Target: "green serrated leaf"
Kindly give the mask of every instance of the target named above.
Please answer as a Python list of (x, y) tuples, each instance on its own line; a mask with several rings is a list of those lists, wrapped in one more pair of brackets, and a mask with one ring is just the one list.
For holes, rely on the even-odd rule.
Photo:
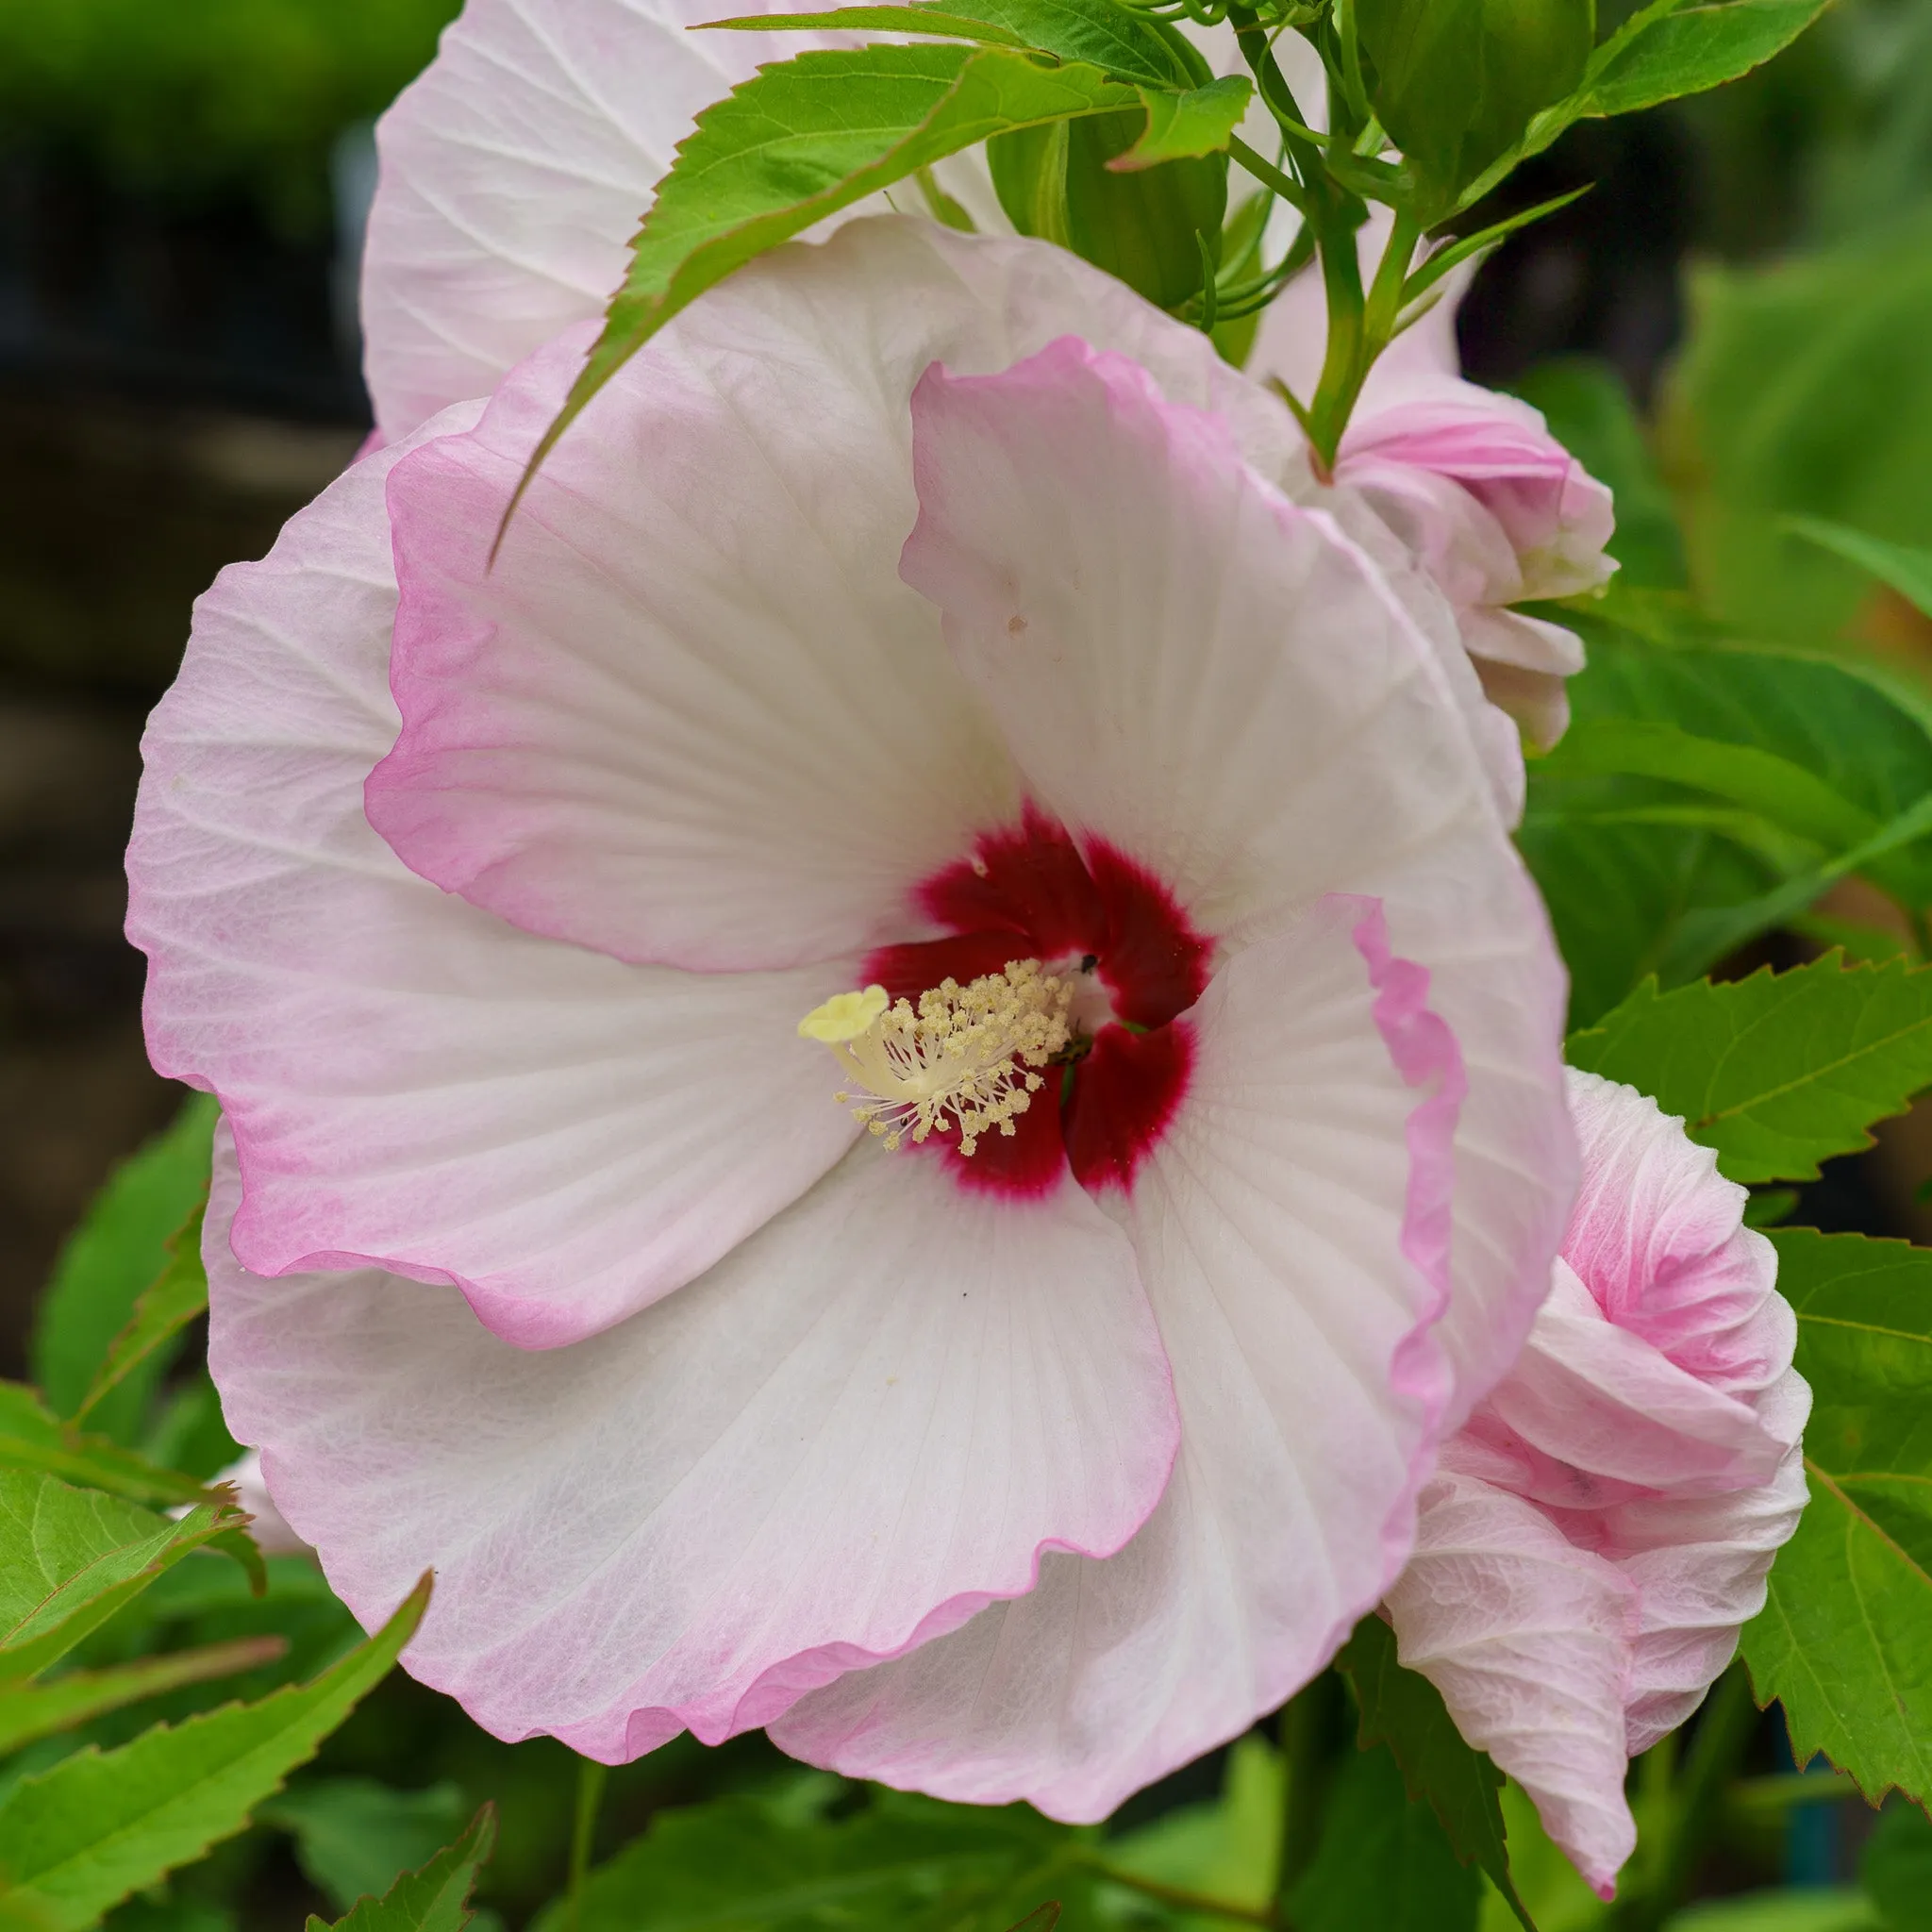
[(1890, 542), (1854, 528), (1806, 516), (1790, 516), (1783, 520), (1785, 527), (1876, 576), (1902, 596), (1923, 614), (1932, 618), (1932, 550)]
[(257, 1704), (228, 1706), (173, 1726), (157, 1726), (116, 1751), (85, 1750), (16, 1785), (0, 1804), (0, 1926), (43, 1926), (51, 1932), (85, 1932), (108, 1908), (246, 1826), (254, 1807), (279, 1789), (285, 1774), (308, 1758), (366, 1692), (386, 1674), (419, 1623), (430, 1591), (426, 1575), (378, 1634), (309, 1684), (280, 1690)]
[[(1592, 609), (1553, 610), (1583, 634), (1591, 662), (1571, 686), (1578, 749), (1533, 760), (1521, 844), (1544, 893), (1573, 980), (1573, 1020), (1589, 1024), (1653, 973), (1668, 987), (1697, 977), (1749, 938), (1806, 910), (1834, 878), (1857, 870), (1909, 907), (1932, 903), (1931, 734), (1910, 700), (1863, 667), (1790, 650), (1748, 649), (1707, 636), (1678, 600), (1656, 592), (1604, 600), (1615, 622)], [(1636, 721), (1783, 761), (1739, 760), (1701, 774), (1775, 811), (1776, 820), (1695, 787), (1688, 764), (1674, 780), (1588, 771), (1583, 754), (1599, 724), (1622, 729)], [(1807, 815), (1779, 799), (1774, 774), (1789, 765), (1805, 772), (1804, 797), (1834, 796), (1852, 811)], [(1865, 845), (1838, 845), (1826, 833), (1853, 830), (1855, 812), (1882, 829)]]
[(180, 1472), (164, 1469), (102, 1437), (86, 1434), (63, 1424), (47, 1410), (35, 1391), (19, 1384), (0, 1383), (0, 1469), (50, 1474), (69, 1481), (144, 1502), (191, 1503), (203, 1500), (207, 1493), (201, 1482)]
[(84, 1421), (100, 1408), (109, 1394), (150, 1359), (208, 1307), (208, 1281), (201, 1256), (203, 1208), (198, 1205), (170, 1241), (168, 1259), (160, 1274), (138, 1297), (128, 1322), (109, 1344), (107, 1355), (75, 1412), (75, 1422)]
[(1344, 1764), (1327, 1801), (1321, 1843), (1311, 1865), (1288, 1900), (1287, 1922), (1301, 1932), (1475, 1932), (1481, 1909), (1482, 1882), (1477, 1869), (1459, 1862), (1432, 1807), (1407, 1795), (1403, 1773), (1388, 1747), (1378, 1744), (1358, 1751)]
[[(210, 1095), (190, 1096), (172, 1125), (114, 1172), (62, 1251), (39, 1307), (30, 1357), (34, 1375), (55, 1413), (71, 1416), (78, 1407), (141, 1293), (161, 1274), (170, 1259), (169, 1244), (206, 1193), (216, 1104)], [(144, 1408), (167, 1359), (152, 1351), (93, 1416), (93, 1428), (126, 1445), (138, 1440)]]
[(166, 1519), (115, 1496), (68, 1487), (51, 1476), (0, 1470), (0, 1683), (23, 1681), (37, 1676), (186, 1555), (228, 1532), (241, 1521), (240, 1512), (226, 1504), (200, 1503), (178, 1520)]
[(0, 1683), (0, 1754), (10, 1753), (30, 1741), (79, 1725), (102, 1714), (187, 1685), (211, 1681), (277, 1661), (289, 1647), (280, 1636), (264, 1636), (153, 1657), (101, 1671), (70, 1673), (44, 1684)]
[(1932, 1081), (1932, 969), (1907, 967), (1903, 960), (1850, 967), (1836, 954), (1785, 974), (1761, 971), (1740, 982), (1696, 984), (1661, 995), (1649, 981), (1594, 1028), (1571, 1037), (1571, 1063), (1652, 1094), (1666, 1113), (1683, 1116), (1690, 1138), (1716, 1150), (1721, 1172), (1742, 1183), (1816, 1178), (1820, 1161), (1871, 1145), (1870, 1124), (1905, 1110), (1912, 1096)]
[(1832, 0), (1721, 0), (1707, 6), (1685, 6), (1681, 0), (1654, 0), (1635, 12), (1592, 53), (1581, 83), (1573, 93), (1536, 115), (1519, 142), (1467, 184), (1457, 203), (1461, 209), (1476, 205), (1524, 160), (1543, 151), (1578, 121), (1638, 111), (1739, 78), (1787, 47), (1827, 8)]
[(1607, 45), (1589, 76), (1587, 115), (1608, 116), (1639, 111), (1688, 94), (1705, 92), (1741, 76), (1781, 52), (1823, 14), (1831, 0), (1720, 0), (1720, 4), (1674, 8), (1616, 46)]
[(1188, 88), (1208, 75), (1195, 73), (1185, 49), (1146, 15), (1106, 0), (911, 0), (906, 5), (843, 8), (826, 12), (749, 16), (710, 24), (722, 27), (757, 31), (793, 29), (878, 33), (915, 33), (1039, 51), (1066, 61), (1090, 63), (1122, 81), (1162, 89)]
[(1245, 113), (1253, 92), (1252, 82), (1244, 76), (1227, 76), (1184, 93), (1158, 92), (1143, 88), (1141, 92), (1147, 117), (1145, 129), (1130, 148), (1107, 162), (1108, 170), (1116, 173), (1135, 172), (1174, 160), (1203, 157), (1224, 150)]
[(558, 438), (608, 378), (675, 315), (738, 268), (828, 215), (954, 153), (1004, 132), (1139, 105), (1138, 92), (1088, 63), (1053, 66), (1016, 49), (913, 44), (811, 52), (766, 68), (703, 113), (680, 148), (634, 243), (630, 269), (608, 313), (606, 325), (562, 408), (529, 460), (525, 483)]
[(399, 1790), (365, 1777), (330, 1777), (301, 1781), (259, 1809), (257, 1822), (289, 1833), (294, 1840), (297, 1864), (341, 1911), (359, 1899), (383, 1895), (398, 1875), (423, 1866), (444, 1846), (463, 1822), (468, 1807), (458, 1787), (446, 1783), (417, 1790)]
[(891, 34), (909, 33), (1015, 47), (1027, 44), (1020, 35), (990, 19), (977, 18), (970, 9), (922, 4), (918, 0), (907, 5), (855, 6), (824, 10), (729, 17), (698, 24), (699, 30), (745, 31), (816, 31)]
[(1458, 1861), (1479, 1866), (1507, 1903), (1526, 1932), (1537, 1929), (1512, 1881), (1500, 1792), (1505, 1779), (1489, 1757), (1464, 1741), (1439, 1691), (1424, 1676), (1400, 1666), (1394, 1632), (1374, 1613), (1363, 1619), (1335, 1661), (1352, 1684), (1359, 1715), (1361, 1745), (1387, 1744), (1399, 1767), (1408, 1798), (1431, 1807)]
[(1894, 1785), (1924, 1802), (1932, 1792), (1932, 1251), (1855, 1236), (1780, 1228), (1770, 1233), (1779, 1256), (1778, 1286), (1798, 1317), (1797, 1367), (1814, 1391), (1804, 1453), (1811, 1497), (1795, 1535), (1773, 1566), (1766, 1608), (1743, 1632), (1742, 1647), (1758, 1698), (1782, 1700), (1800, 1763), (1821, 1750), (1875, 1800)]
[(1060, 1919), (1062, 1908), (1059, 1901), (1047, 1901), (1009, 1928), (1008, 1932), (1054, 1932)]
[(863, 1811), (837, 1821), (796, 1817), (757, 1798), (735, 1796), (658, 1814), (644, 1834), (588, 1876), (578, 1909), (560, 1900), (539, 1917), (534, 1932), (818, 1932), (828, 1924), (892, 1925), (901, 1932), (1003, 1932), (1051, 1896), (1080, 1917), (1086, 1891), (1083, 1839), (1022, 1807), (992, 1808), (945, 1805), (877, 1790)]
[(314, 1915), (308, 1919), (306, 1932), (460, 1932), (473, 1917), (469, 1904), (480, 1866), (489, 1859), (494, 1844), (496, 1826), (494, 1807), (486, 1803), (461, 1836), (419, 1871), (399, 1875), (380, 1898), (365, 1897), (331, 1928)]

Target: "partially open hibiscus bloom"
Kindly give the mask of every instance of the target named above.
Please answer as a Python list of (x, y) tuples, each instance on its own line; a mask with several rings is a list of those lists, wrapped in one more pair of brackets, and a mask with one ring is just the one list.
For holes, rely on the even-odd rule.
[[(1445, 278), (1443, 297), (1389, 347), (1372, 370), (1340, 448), (1333, 479), (1336, 491), (1363, 498), (1453, 607), (1459, 633), (1491, 702), (1515, 719), (1531, 743), (1544, 750), (1561, 737), (1570, 720), (1565, 681), (1584, 667), (1583, 646), (1572, 631), (1512, 606), (1575, 595), (1601, 587), (1616, 568), (1605, 552), (1613, 529), (1612, 497), (1549, 432), (1540, 412), (1522, 401), (1462, 379), (1453, 320), (1469, 274), (1459, 269)], [(1266, 312), (1249, 367), (1257, 376), (1279, 378), (1307, 398), (1321, 366), (1327, 327), (1319, 280), (1304, 275)], [(1370, 224), (1364, 249), (1380, 248), (1389, 226), (1385, 218)]]
[(490, 568), (501, 510), (583, 354), (581, 329), (351, 472), (202, 603), (182, 678), (155, 717), (130, 869), (157, 1064), (220, 1094), (226, 1118), (208, 1221), (213, 1374), (283, 1515), (370, 1622), (433, 1565), (439, 1589), (407, 1662), (503, 1736), (547, 1731), (603, 1759), (763, 1724), (798, 1756), (898, 1783), (1089, 1818), (1274, 1707), (1311, 1674), (1402, 1570), (1435, 1450), (1510, 1364), (1542, 1296), (1574, 1178), (1558, 1055), (1564, 980), (1444, 658), (1358, 549), (1269, 480), (1292, 449), (1292, 420), (1189, 331), (1058, 250), (885, 217), (741, 271), (630, 362), (552, 455)]
[(1584, 1157), (1583, 1184), (1552, 1288), (1519, 1362), (1444, 1451), (1440, 1471), (1424, 1490), (1417, 1553), (1389, 1601), (1403, 1660), (1436, 1682), (1463, 1733), (1526, 1788), (1550, 1833), (1607, 1898), (1637, 1836), (1624, 1789), (1626, 1761), (1683, 1724), (1734, 1655), (1740, 1627), (1762, 1607), (1773, 1557), (1793, 1532), (1807, 1497), (1800, 1441), (1810, 1393), (1792, 1367), (1796, 1318), (1775, 1288), (1776, 1251), (1740, 1220), (1746, 1191), (1715, 1173), (1715, 1158), (1644, 1095), (1588, 1074), (1569, 1075)]

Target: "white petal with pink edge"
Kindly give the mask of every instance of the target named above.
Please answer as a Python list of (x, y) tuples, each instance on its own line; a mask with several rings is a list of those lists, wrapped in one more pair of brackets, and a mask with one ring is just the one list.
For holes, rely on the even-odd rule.
[(372, 1627), (432, 1564), (438, 1591), (407, 1663), (503, 1738), (548, 1732), (608, 1762), (639, 1756), (687, 1726), (708, 1742), (775, 1719), (803, 1690), (959, 1624), (990, 1600), (1027, 1591), (1045, 1549), (1111, 1553), (1148, 1517), (1168, 1479), (1178, 1430), (1169, 1370), (1125, 1236), (1072, 1183), (1025, 1207), (960, 1191), (937, 1159), (860, 1144), (825, 1180), (701, 1280), (625, 1324), (573, 1347), (532, 1355), (489, 1335), (452, 1291), (372, 1272), (265, 1280), (240, 1271), (226, 1247), (238, 1176), (224, 1136), (208, 1224), (212, 1363), (231, 1427), (258, 1447), (274, 1499), (354, 1611)]
[(1688, 1720), (1737, 1652), (1740, 1631), (1766, 1605), (1768, 1574), (1778, 1550), (1791, 1538), (1808, 1497), (1803, 1453), (1797, 1439), (1810, 1402), (1807, 1386), (1792, 1374), (1780, 1402), (1790, 1420), (1791, 1443), (1770, 1482), (1725, 1495), (1637, 1502), (1609, 1512), (1609, 1528), (1622, 1570), (1637, 1583), (1641, 1596), (1641, 1624), (1634, 1647), (1625, 1723), (1627, 1751), (1635, 1757)]
[(820, 1176), (849, 1144), (852, 1124), (830, 1100), (824, 1053), (794, 1036), (796, 1017), (851, 978), (847, 963), (713, 981), (633, 966), (528, 936), (440, 891), (405, 869), (364, 821), (362, 781), (397, 729), (386, 675), (394, 592), (383, 489), (393, 453), (355, 467), (291, 523), (266, 561), (231, 568), (200, 603), (182, 675), (151, 721), (130, 859), (130, 937), (150, 955), (147, 1037), (158, 1068), (220, 1093), (240, 1142), (249, 1188), (234, 1237), (249, 1266), (267, 1274), (364, 1260), (466, 1288), (483, 1319), (517, 1341), (548, 1346), (591, 1332), (691, 1279)]
[(902, 568), (944, 610), (947, 642), (1000, 725), (1031, 790), (1076, 837), (1102, 836), (1166, 882), (1195, 926), (1235, 945), (1327, 892), (1358, 892), (1383, 901), (1394, 951), (1429, 972), (1431, 1002), (1459, 1041), (1470, 1080), (1456, 1148), (1455, 1291), (1441, 1331), (1457, 1374), (1450, 1409), (1458, 1421), (1510, 1364), (1543, 1295), (1574, 1185), (1575, 1153), (1559, 1058), (1567, 981), (1541, 905), (1499, 819), (1486, 772), (1436, 657), (1368, 561), (1323, 516), (1294, 508), (1240, 459), (1221, 421), (1163, 400), (1143, 371), (1069, 338), (996, 377), (926, 376), (913, 401), (921, 514)]
[(1196, 1055), (1181, 1109), (1116, 1209), (1133, 1240), (1174, 1369), (1182, 1419), (1181, 1460), (1157, 1515), (1123, 1554), (1103, 1562), (1049, 1558), (1037, 1591), (896, 1662), (847, 1677), (797, 1706), (773, 1731), (781, 1746), (814, 1762), (974, 1803), (1025, 1799), (1058, 1818), (1099, 1819), (1138, 1788), (1249, 1726), (1319, 1669), (1401, 1566), (1412, 1537), (1415, 1491), (1432, 1450), (1450, 1378), (1430, 1329), (1444, 1301), (1450, 1149), (1460, 1083), (1454, 1041), (1424, 1003), (1423, 974), (1386, 954), (1378, 908), (1337, 898), (1226, 963), (1189, 1018)]
[(598, 316), (625, 277), (632, 237), (697, 114), (763, 65), (814, 47), (857, 43), (860, 36), (691, 30), (708, 19), (777, 10), (772, 0), (720, 7), (709, 0), (470, 0), (426, 72), (402, 94), (377, 126), (380, 171), (364, 255), (361, 301), (367, 378), (381, 437), (394, 441), (451, 402), (488, 394), (514, 364), (568, 325)]
[(391, 491), (403, 591), (393, 675), (406, 730), (368, 790), (371, 821), (424, 875), (528, 928), (633, 959), (715, 970), (785, 966), (908, 937), (911, 888), (1017, 809), (1012, 769), (991, 722), (941, 647), (932, 608), (898, 579), (898, 554), (915, 520), (908, 399), (929, 362), (1000, 369), (1074, 322), (1129, 344), (1182, 399), (1214, 404), (1257, 450), (1288, 438), (1286, 412), (1221, 364), (1208, 342), (1070, 256), (1041, 243), (958, 237), (928, 224), (883, 217), (749, 266), (622, 369), (545, 462), (493, 563), (489, 556), (509, 493), (574, 375), (586, 339), (563, 337), (509, 376), (474, 433), (427, 444), (396, 470)]
[(1453, 1448), (1442, 1471), (1423, 1491), (1415, 1555), (1388, 1599), (1401, 1661), (1437, 1685), (1467, 1741), (1491, 1755), (1534, 1794), (1543, 1824), (1604, 1897), (1612, 1895), (1616, 1874), (1635, 1846), (1636, 1827), (1623, 1792), (1626, 1760), (1623, 1707), (1639, 1614), (1636, 1587), (1606, 1559), (1573, 1545), (1534, 1504), (1457, 1471)]

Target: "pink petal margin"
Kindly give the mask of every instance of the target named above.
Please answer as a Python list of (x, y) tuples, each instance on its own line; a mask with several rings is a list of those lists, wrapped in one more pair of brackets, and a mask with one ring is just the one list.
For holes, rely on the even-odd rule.
[(1395, 1391), (1417, 1401), (1429, 1420), (1423, 1445), (1411, 1464), (1410, 1480), (1383, 1534), (1391, 1557), (1385, 1591), (1406, 1565), (1414, 1542), (1416, 1507), (1421, 1487), (1434, 1472), (1454, 1377), (1431, 1332), (1449, 1306), (1455, 1179), (1454, 1141), (1469, 1083), (1460, 1047), (1447, 1023), (1428, 1006), (1429, 969), (1392, 953), (1381, 900), (1352, 898), (1362, 908), (1351, 932), (1377, 993), (1373, 1015), (1398, 1072), (1411, 1088), (1433, 1088), (1410, 1114), (1405, 1132), (1410, 1165), (1401, 1250), (1431, 1290), (1430, 1305), (1399, 1346), (1391, 1365)]
[[(964, 1803), (1025, 1803), (1073, 1824), (1101, 1821), (1134, 1792), (1243, 1731), (1322, 1669), (1409, 1559), (1419, 1491), (1433, 1469), (1452, 1384), (1446, 1355), (1429, 1336), (1447, 1302), (1452, 1145), (1465, 1074), (1454, 1032), (1427, 1007), (1428, 973), (1392, 955), (1379, 901), (1367, 895), (1323, 894), (1302, 917), (1362, 961), (1377, 1045), (1403, 1084), (1426, 1091), (1404, 1108), (1399, 1203), (1391, 1185), (1385, 1216), (1391, 1270), (1415, 1270), (1385, 1327), (1385, 1377), (1359, 1384), (1361, 1399), (1387, 1414), (1390, 1436), (1366, 1509), (1338, 1511), (1319, 1467), (1349, 1448), (1310, 1429), (1291, 1378), (1264, 1378), (1273, 1298), (1293, 1292), (1292, 1279), (1265, 1270), (1237, 1281), (1201, 1282), (1191, 1268), (1150, 1274), (1147, 1284), (1174, 1364), (1182, 1433), (1181, 1461), (1159, 1507), (1123, 1556), (1095, 1566), (1055, 1558), (1032, 1595), (988, 1609), (983, 1620), (883, 1670), (850, 1675), (801, 1703), (772, 1728), (779, 1748), (822, 1767)], [(1200, 1181), (1199, 1212), (1216, 1212), (1209, 1149), (1193, 1141), (1184, 1099), (1173, 1145), (1156, 1147), (1124, 1211), (1130, 1230), (1169, 1198), (1161, 1177), (1170, 1158)], [(1292, 924), (1224, 963), (1202, 1004), (1223, 1001), (1244, 966), (1276, 984), (1303, 941)], [(1197, 1008), (1204, 1078), (1216, 1064), (1214, 1017)], [(1296, 1514), (1296, 1470), (1313, 1457), (1316, 1496)], [(1190, 1255), (1185, 1221), (1163, 1247)]]

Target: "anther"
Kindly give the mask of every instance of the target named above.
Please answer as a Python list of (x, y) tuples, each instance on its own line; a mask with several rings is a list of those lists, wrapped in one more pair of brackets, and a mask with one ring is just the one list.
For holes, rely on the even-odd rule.
[(958, 1128), (960, 1154), (970, 1156), (985, 1133), (1015, 1134), (1014, 1122), (1046, 1083), (1041, 1072), (1070, 1043), (1067, 1013), (1074, 989), (1063, 977), (1043, 972), (1038, 960), (1020, 960), (962, 987), (951, 977), (921, 995), (916, 1008), (905, 998), (891, 1004), (881, 986), (836, 995), (799, 1022), (799, 1034), (825, 1044), (860, 1089), (835, 1096), (891, 1149)]

